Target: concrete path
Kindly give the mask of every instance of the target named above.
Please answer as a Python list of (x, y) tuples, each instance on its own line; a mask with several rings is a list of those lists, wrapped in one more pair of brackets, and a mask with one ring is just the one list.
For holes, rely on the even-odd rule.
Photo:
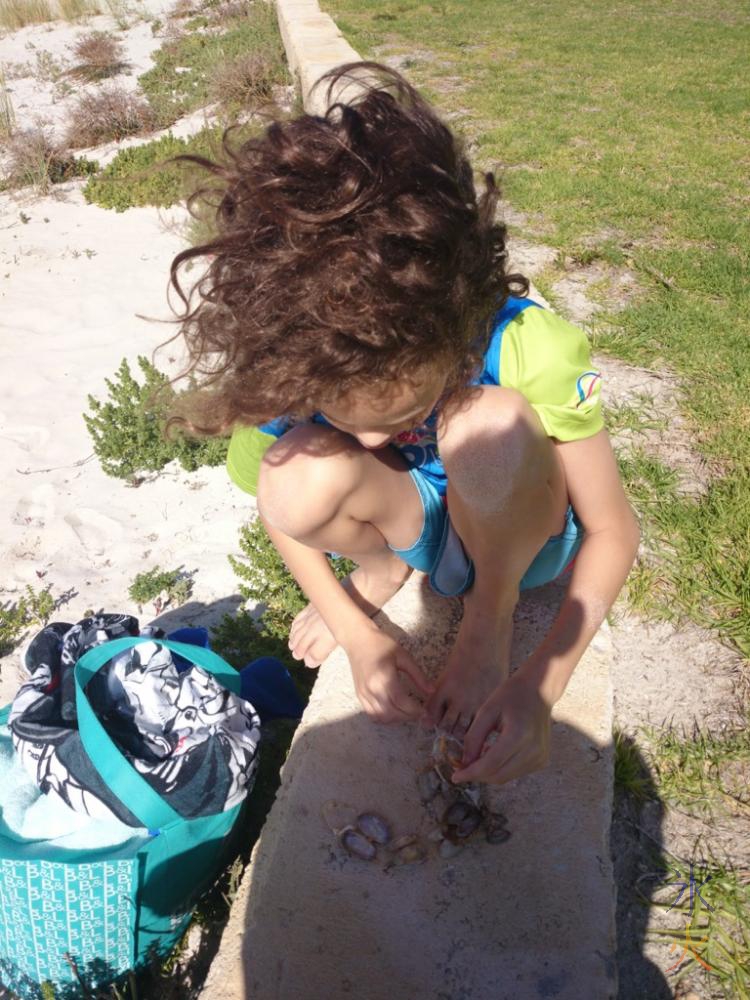
[[(201, 997), (205, 1000), (526, 1000), (537, 998), (608, 1000), (616, 995), (614, 889), (609, 840), (613, 788), (611, 642), (606, 624), (577, 668), (562, 700), (554, 707), (551, 763), (546, 769), (488, 792), (491, 805), (506, 814), (512, 838), (496, 847), (478, 836), (455, 859), (442, 860), (433, 848), (424, 863), (387, 869), (383, 858), (369, 863), (348, 856), (330, 828), (354, 819), (360, 811), (373, 810), (390, 820), (396, 835), (416, 833), (425, 839), (437, 821), (420, 799), (415, 778), (429, 760), (433, 737), (415, 725), (386, 727), (373, 724), (359, 709), (345, 655), (338, 649), (323, 666), (282, 774), (282, 786), (253, 854)], [(330, 67), (359, 57), (313, 0), (277, 0), (279, 20), (290, 65), (299, 76), (306, 111), (323, 112), (321, 88), (310, 98), (315, 80)], [(434, 596), (422, 575), (416, 573), (379, 618), (384, 627), (405, 644), (432, 675), (439, 673), (459, 619), (460, 602)], [(513, 662), (520, 663), (548, 628), (563, 595), (560, 586), (552, 585), (527, 594), (517, 610)]]

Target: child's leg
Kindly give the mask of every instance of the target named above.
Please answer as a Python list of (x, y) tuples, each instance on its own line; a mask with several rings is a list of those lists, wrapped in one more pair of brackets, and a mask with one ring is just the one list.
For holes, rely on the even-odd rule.
[[(329, 427), (303, 424), (276, 441), (263, 458), (258, 485), (258, 505), (263, 518), (281, 532), (314, 549), (339, 552), (359, 564), (344, 584), (350, 595), (367, 614), (373, 615), (403, 584), (412, 570), (386, 546), (405, 548), (412, 544), (422, 530), (423, 510), (419, 494), (400, 455), (390, 447), (375, 452), (364, 449), (351, 437)], [(312, 603), (295, 617), (290, 633), (290, 648), (294, 656), (315, 667), (335, 648), (336, 642)]]
[(476, 568), (474, 582), (464, 599), (464, 614), (459, 633), (436, 692), (426, 706), (430, 720), (448, 729), (466, 729), (478, 707), (508, 673), (513, 611), (517, 602), (519, 581), (549, 537), (562, 529), (568, 504), (568, 495), (561, 463), (536, 414), (522, 395), (514, 390), (484, 385), (466, 407), (439, 426), (439, 448), (448, 478), (448, 507), (452, 522)]

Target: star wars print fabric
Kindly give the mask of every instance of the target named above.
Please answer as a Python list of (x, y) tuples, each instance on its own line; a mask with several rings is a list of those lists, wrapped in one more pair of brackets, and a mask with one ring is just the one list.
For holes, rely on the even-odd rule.
[[(195, 666), (178, 670), (167, 648), (148, 641), (117, 656), (86, 686), (88, 699), (111, 738), (143, 778), (185, 819), (231, 810), (250, 790), (256, 773), (260, 722), (253, 705), (221, 686), (210, 674)], [(84, 750), (76, 723), (73, 669), (78, 659), (91, 647), (116, 638), (141, 635), (164, 638), (164, 631), (151, 625), (140, 631), (137, 618), (119, 614), (98, 614), (74, 625), (60, 622), (48, 625), (32, 639), (24, 658), (29, 677), (15, 697), (8, 723), (14, 746), (24, 766), (45, 794), (58, 796), (68, 807), (96, 818), (116, 818), (132, 826), (141, 826), (137, 818), (115, 797), (98, 774)]]

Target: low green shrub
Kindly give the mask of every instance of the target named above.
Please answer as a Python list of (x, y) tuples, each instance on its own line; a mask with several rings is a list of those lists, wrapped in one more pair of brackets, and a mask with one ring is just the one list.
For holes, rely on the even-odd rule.
[(144, 357), (139, 355), (138, 363), (145, 380), (142, 385), (133, 377), (126, 359), (122, 361), (113, 380), (105, 379), (110, 399), (102, 403), (89, 394), (88, 401), (91, 413), (82, 415), (93, 441), (93, 445), (104, 472), (116, 478), (132, 479), (138, 473), (160, 470), (175, 458), (186, 471), (193, 471), (203, 465), (216, 466), (226, 461), (227, 438), (194, 439), (179, 434), (167, 439), (163, 432), (167, 414), (178, 394), (170, 385), (168, 377)]
[[(256, 519), (241, 528), (239, 543), (243, 558), (230, 555), (228, 559), (240, 581), (239, 592), (245, 599), (262, 603), (263, 607), (261, 631), (263, 635), (280, 640), (286, 640), (294, 617), (309, 602), (290, 573), (266, 531), (260, 519)], [(332, 559), (332, 569), (339, 580), (352, 571), (356, 565), (350, 560), (339, 557)]]
[(154, 602), (156, 615), (169, 606), (176, 607), (185, 604), (192, 594), (192, 578), (180, 569), (168, 570), (163, 570), (159, 567), (155, 567), (150, 570), (137, 574), (128, 590), (129, 597), (138, 605), (140, 612), (144, 604)]
[(37, 592), (30, 585), (26, 585), (25, 593), (15, 602), (0, 607), (0, 655), (4, 655), (13, 649), (32, 625), (45, 626), (55, 608), (55, 602), (49, 587)]
[[(174, 137), (171, 133), (151, 142), (122, 150), (103, 171), (90, 179), (83, 191), (86, 201), (121, 212), (131, 207), (149, 205), (167, 207), (187, 197), (205, 177), (204, 173), (193, 165), (184, 163), (164, 163), (171, 157), (187, 153), (213, 158), (220, 152), (223, 129), (217, 126), (205, 129), (188, 139)], [(258, 132), (258, 126), (241, 126), (234, 131), (235, 141), (241, 141)]]

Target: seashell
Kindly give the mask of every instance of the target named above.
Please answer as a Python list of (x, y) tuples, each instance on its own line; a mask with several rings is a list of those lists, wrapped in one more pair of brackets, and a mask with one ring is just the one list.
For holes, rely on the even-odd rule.
[(442, 820), (443, 824), (450, 826), (456, 826), (464, 820), (470, 815), (474, 807), (460, 798), (447, 807), (443, 815)]
[(406, 847), (417, 842), (417, 837), (413, 834), (405, 834), (395, 839), (389, 844), (389, 848), (393, 851), (397, 852)]
[(368, 861), (374, 860), (376, 855), (376, 846), (355, 828), (351, 826), (348, 826), (339, 831), (339, 841), (345, 849), (351, 856)]
[(412, 843), (406, 845), (395, 854), (394, 861), (395, 864), (402, 865), (418, 863), (425, 860), (426, 855), (424, 849), (417, 843)]
[(445, 838), (439, 846), (439, 855), (442, 859), (447, 860), (454, 858), (464, 850), (464, 845), (455, 843)]
[(440, 791), (442, 782), (440, 777), (433, 768), (429, 769), (420, 773), (417, 778), (417, 782), (420, 798), (423, 804), (427, 804), (433, 800)]
[(497, 824), (495, 825), (488, 825), (486, 832), (486, 841), (491, 844), (495, 845), (503, 843), (509, 839), (512, 833), (505, 827)]
[(428, 840), (432, 842), (440, 843), (444, 839), (444, 835), (443, 831), (441, 827), (437, 827), (432, 830), (427, 836)]
[(467, 838), (477, 830), (482, 822), (482, 813), (477, 809), (473, 808), (453, 829), (454, 835), (461, 839)]
[(474, 806), (479, 807), (481, 802), (481, 788), (475, 784), (469, 784), (460, 786), (460, 792), (462, 796)]
[(392, 834), (387, 822), (382, 817), (375, 813), (369, 812), (360, 814), (356, 820), (356, 828), (369, 840), (378, 844), (386, 844), (390, 841)]

